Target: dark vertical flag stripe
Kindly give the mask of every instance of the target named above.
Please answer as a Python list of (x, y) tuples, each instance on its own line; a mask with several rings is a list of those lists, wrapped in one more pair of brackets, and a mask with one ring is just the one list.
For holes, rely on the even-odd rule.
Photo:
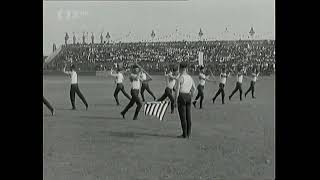
[(149, 112), (148, 115), (152, 115), (155, 105), (156, 104), (152, 104)]
[(151, 104), (148, 104), (147, 110), (146, 111), (146, 115), (148, 115), (149, 110), (150, 112)]
[(159, 103), (157, 104), (156, 105), (152, 115), (155, 116), (156, 116), (157, 113), (159, 109), (158, 109), (160, 105)]

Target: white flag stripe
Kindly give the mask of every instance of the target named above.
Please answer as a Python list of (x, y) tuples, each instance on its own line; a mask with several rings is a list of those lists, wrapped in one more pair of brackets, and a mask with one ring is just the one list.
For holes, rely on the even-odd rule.
[(148, 115), (152, 115), (153, 110), (155, 106), (155, 104), (152, 104), (149, 112), (148, 111)]
[(165, 103), (161, 103), (158, 111), (156, 116), (159, 118), (160, 118), (160, 113), (164, 104)]
[(160, 116), (160, 120), (161, 122), (164, 115), (164, 113), (165, 113), (168, 106), (168, 102), (166, 102)]
[(160, 104), (157, 104), (154, 110), (152, 115), (155, 116), (156, 116), (156, 115), (159, 110), (159, 108)]

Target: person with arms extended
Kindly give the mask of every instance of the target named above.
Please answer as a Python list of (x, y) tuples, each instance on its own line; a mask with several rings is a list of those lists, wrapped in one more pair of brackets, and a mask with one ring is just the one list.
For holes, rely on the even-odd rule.
[(242, 101), (242, 84), (244, 73), (244, 69), (243, 67), (239, 67), (238, 70), (237, 76), (237, 80), (235, 88), (229, 97), (229, 99), (230, 101), (232, 97), (239, 89), (240, 101)]
[(191, 134), (191, 99), (196, 89), (195, 84), (192, 78), (187, 72), (187, 63), (183, 62), (180, 65), (180, 75), (177, 83), (177, 87), (176, 91), (175, 100), (178, 106), (178, 110), (181, 123), (182, 130), (183, 134), (177, 137), (179, 138), (190, 138)]
[(122, 73), (120, 68), (117, 68), (116, 73), (113, 73), (113, 69), (111, 69), (110, 75), (114, 77), (115, 77), (116, 87), (115, 91), (114, 92), (114, 97), (118, 106), (120, 105), (118, 98), (118, 95), (120, 91), (130, 100), (131, 98), (127, 93), (124, 88), (123, 82), (124, 78), (123, 73)]
[(76, 70), (75, 70), (76, 68), (74, 64), (72, 64), (70, 68), (72, 70), (70, 71), (66, 71), (66, 64), (63, 70), (63, 72), (69, 76), (71, 80), (70, 97), (71, 102), (72, 106), (72, 110), (76, 110), (75, 101), (75, 95), (76, 93), (85, 105), (86, 107), (86, 111), (88, 108), (88, 104), (85, 98), (81, 92), (78, 85), (78, 76)]
[(200, 66), (199, 80), (200, 80), (198, 85), (197, 87), (198, 93), (195, 99), (192, 103), (194, 106), (195, 108), (196, 106), (196, 104), (199, 98), (200, 98), (200, 109), (202, 109), (203, 105), (204, 93), (204, 89), (206, 80), (208, 81), (212, 81), (209, 79), (210, 75), (205, 75), (205, 70), (204, 66)]
[(225, 94), (224, 88), (226, 83), (227, 78), (230, 74), (230, 71), (227, 75), (226, 70), (226, 69), (225, 66), (222, 70), (221, 75), (220, 73), (220, 78), (219, 89), (215, 95), (212, 100), (213, 102), (214, 103), (217, 97), (221, 94), (222, 100), (222, 104), (225, 104), (224, 100)]
[(257, 97), (254, 96), (255, 86), (255, 84), (257, 80), (257, 78), (259, 75), (259, 73), (257, 69), (255, 68), (252, 74), (252, 78), (249, 89), (245, 92), (245, 99), (247, 95), (251, 90), (252, 96), (253, 99)]

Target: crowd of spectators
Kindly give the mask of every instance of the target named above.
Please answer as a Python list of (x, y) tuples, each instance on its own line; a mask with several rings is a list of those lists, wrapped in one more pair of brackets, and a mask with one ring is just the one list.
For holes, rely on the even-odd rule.
[(175, 42), (154, 42), (118, 43), (88, 44), (71, 44), (63, 45), (60, 53), (56, 56), (54, 61), (45, 68), (53, 70), (61, 69), (65, 63), (74, 63), (82, 71), (97, 71), (111, 68), (116, 63), (123, 63), (125, 68), (131, 63), (136, 61), (146, 70), (152, 72), (163, 72), (168, 66), (186, 60), (189, 64), (189, 71), (196, 71), (198, 63), (198, 52), (201, 51), (204, 53), (204, 64), (211, 69), (214, 74), (218, 74), (221, 70), (221, 67), (225, 67), (231, 71), (235, 70), (239, 65), (243, 66), (249, 70), (255, 67), (265, 74), (272, 74), (275, 70), (275, 40), (245, 41), (238, 41), (205, 41), (189, 42), (185, 41)]

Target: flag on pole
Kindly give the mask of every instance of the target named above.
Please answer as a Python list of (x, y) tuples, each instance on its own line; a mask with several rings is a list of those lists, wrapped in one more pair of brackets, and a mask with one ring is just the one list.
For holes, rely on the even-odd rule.
[(170, 102), (168, 101), (156, 101), (152, 102), (146, 102), (144, 105), (144, 113), (145, 115), (154, 116), (158, 118), (159, 118), (160, 121), (162, 121), (165, 114), (168, 106)]
[(199, 66), (203, 66), (203, 52), (199, 51), (198, 58)]

